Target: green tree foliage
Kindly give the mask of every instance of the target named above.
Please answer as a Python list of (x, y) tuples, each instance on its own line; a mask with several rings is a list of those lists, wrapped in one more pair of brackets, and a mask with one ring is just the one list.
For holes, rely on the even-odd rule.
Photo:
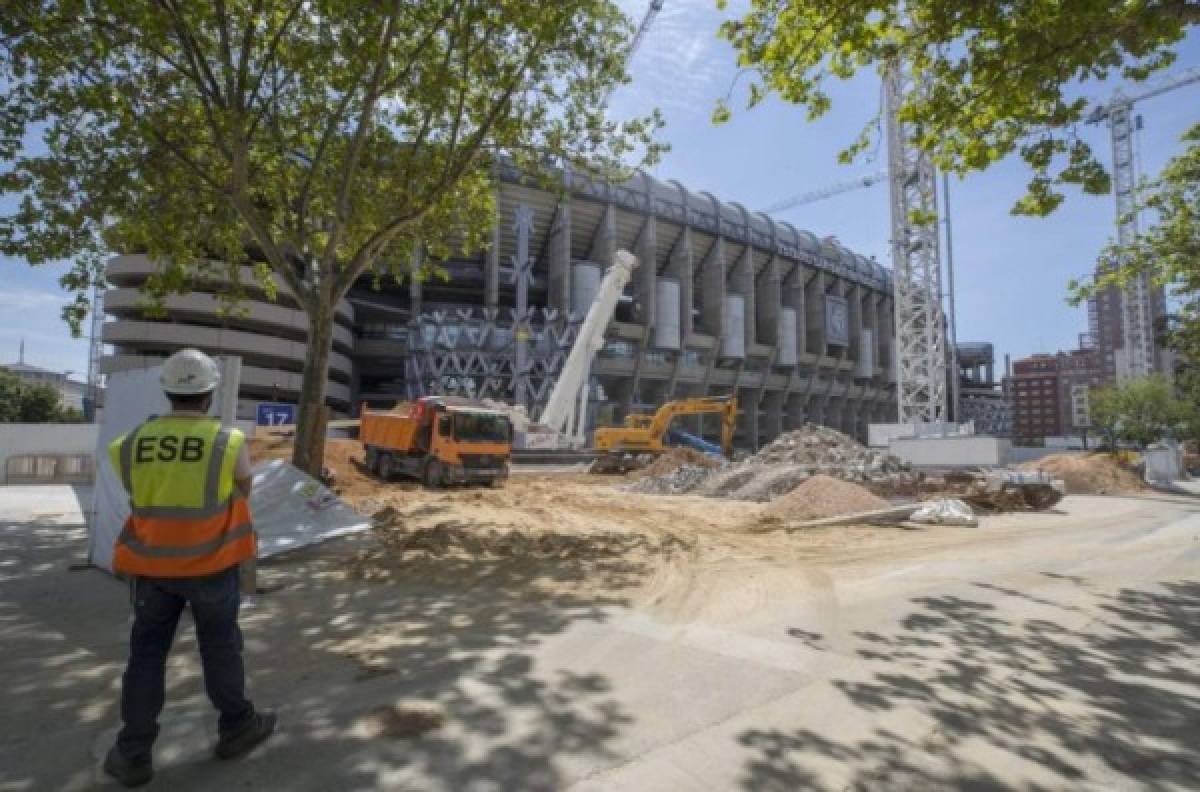
[[(1015, 204), (1014, 213), (1043, 216), (1062, 202), (1061, 185), (1072, 183), (1095, 195), (1109, 191), (1109, 176), (1076, 131), (1085, 111), (1085, 100), (1067, 98), (1064, 90), (1078, 82), (1120, 76), (1140, 81), (1175, 59), (1171, 49), (1200, 18), (1200, 5), (1193, 0), (1119, 0), (972, 2), (965, 0), (751, 0), (750, 11), (723, 24), (720, 34), (735, 46), (739, 64), (756, 75), (749, 89), (749, 107), (771, 93), (807, 108), (810, 119), (823, 115), (832, 105), (827, 89), (830, 78), (847, 79), (864, 69), (883, 70), (900, 58), (923, 90), (910, 92), (899, 115), (919, 125), (918, 145), (943, 169), (960, 174), (983, 169), (1016, 151), (1034, 171), (1027, 194)], [(845, 162), (869, 146), (875, 121), (841, 155)], [(728, 108), (722, 103), (713, 117), (718, 121), (729, 117)]]
[(17, 195), (16, 209), (0, 216), (0, 251), (36, 264), (65, 259), (78, 262), (63, 284), (79, 296), (65, 316), (78, 327), (104, 251), (144, 251), (161, 265), (148, 287), (152, 297), (182, 291), (215, 270), (234, 280), (230, 303), (242, 294), (238, 265), (252, 264), (259, 285), (273, 294), (273, 275), (286, 284), (309, 317), (309, 356), (304, 375), (294, 462), (311, 473), (321, 462), (324, 398), (335, 304), (360, 277), (413, 277), (416, 245), (430, 262), (482, 246), (493, 214), (493, 173), (501, 156), (531, 173), (551, 162), (612, 174), (622, 162), (654, 159), (658, 115), (615, 124), (605, 119), (603, 96), (626, 77), (623, 60), (632, 27), (612, 0), (212, 0), (10, 0), (0, 16), (0, 79), (7, 87), (0, 114), (0, 192)]
[(10, 423), (19, 421), (21, 412), (21, 391), (22, 383), (17, 377), (6, 369), (0, 367), (0, 423)]
[(1179, 437), (1187, 432), (1196, 419), (1196, 406), (1177, 396), (1170, 381), (1158, 375), (1132, 380), (1119, 384), (1093, 390), (1088, 401), (1091, 421), (1107, 438), (1110, 446), (1115, 447), (1118, 441), (1142, 447), (1167, 437)]
[(49, 385), (39, 384), (37, 385), (27, 385), (22, 388), (20, 403), (20, 421), (26, 423), (47, 423), (59, 420), (62, 413), (60, 405), (61, 400), (59, 392)]
[(1092, 389), (1088, 399), (1090, 421), (1092, 426), (1101, 433), (1109, 447), (1115, 450), (1118, 446), (1120, 435), (1122, 404), (1119, 391), (1114, 385)]
[(82, 416), (78, 410), (62, 407), (60, 393), (51, 386), (43, 384), (28, 384), (21, 381), (19, 377), (6, 369), (0, 367), (0, 423), (37, 423), (60, 422), (82, 422)]

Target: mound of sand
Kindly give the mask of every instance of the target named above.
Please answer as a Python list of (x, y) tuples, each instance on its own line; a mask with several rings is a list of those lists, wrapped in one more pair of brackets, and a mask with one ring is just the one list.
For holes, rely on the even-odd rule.
[(1044, 471), (1064, 481), (1068, 494), (1114, 495), (1139, 493), (1149, 488), (1136, 473), (1123, 467), (1111, 456), (1105, 453), (1079, 454), (1054, 454), (1022, 464), (1019, 469), (1027, 471)]
[(786, 494), (774, 500), (764, 511), (764, 515), (787, 521), (801, 521), (819, 519), (884, 508), (888, 506), (888, 502), (859, 485), (821, 474), (817, 474), (807, 479)]
[[(339, 495), (352, 499), (376, 494), (383, 489), (397, 487), (402, 482), (391, 482), (386, 485), (371, 474), (363, 464), (365, 453), (362, 445), (357, 439), (331, 438), (326, 441), (324, 465), (335, 474), (334, 489)], [(290, 460), (293, 452), (292, 437), (264, 435), (250, 439), (250, 451), (252, 462), (275, 459)]]

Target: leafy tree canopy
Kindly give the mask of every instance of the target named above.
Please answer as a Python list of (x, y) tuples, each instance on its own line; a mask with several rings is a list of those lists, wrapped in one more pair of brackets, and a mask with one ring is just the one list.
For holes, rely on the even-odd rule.
[[(918, 144), (940, 168), (960, 174), (983, 169), (1016, 151), (1034, 171), (1027, 193), (1013, 207), (1014, 214), (1045, 215), (1062, 203), (1061, 185), (1078, 185), (1091, 194), (1107, 193), (1110, 178), (1076, 130), (1087, 106), (1084, 99), (1068, 99), (1065, 90), (1078, 82), (1119, 76), (1139, 81), (1174, 61), (1172, 48), (1200, 18), (1200, 4), (1192, 0), (1011, 0), (1007, 2), (948, 2), (944, 0), (752, 0), (749, 12), (722, 25), (721, 34), (735, 46), (739, 64), (755, 76), (749, 88), (749, 107), (772, 93), (807, 108), (810, 119), (823, 115), (832, 105), (827, 89), (830, 78), (847, 79), (864, 69), (884, 69), (899, 58), (922, 90), (910, 92), (900, 112), (901, 119), (918, 123)], [(847, 162), (870, 145), (874, 121), (840, 156)], [(722, 102), (714, 113), (717, 121), (729, 118), (729, 110)]]
[(1089, 400), (1089, 411), (1093, 424), (1109, 437), (1110, 445), (1118, 440), (1142, 447), (1166, 437), (1178, 437), (1186, 435), (1193, 429), (1197, 416), (1197, 405), (1179, 397), (1174, 390), (1170, 381), (1159, 374), (1093, 390)]
[(74, 0), (9, 0), (0, 16), (0, 81), (8, 88), (0, 102), (0, 191), (20, 198), (16, 210), (0, 214), (0, 251), (36, 264), (65, 259), (78, 262), (63, 283), (80, 296), (65, 314), (76, 327), (86, 313), (86, 295), (106, 251), (148, 252), (162, 268), (148, 285), (155, 296), (184, 290), (216, 268), (234, 280), (229, 301), (239, 298), (238, 265), (252, 263), (261, 286), (272, 294), (274, 275), (284, 282), (310, 317), (310, 351), (301, 398), (296, 463), (311, 472), (320, 466), (320, 424), (335, 304), (359, 277), (410, 274), (418, 243), (430, 261), (482, 246), (493, 212), (493, 169), (501, 156), (532, 172), (551, 162), (610, 173), (623, 162), (656, 157), (657, 115), (616, 124), (605, 119), (603, 99), (612, 86), (626, 79), (623, 60), (632, 27), (612, 0)]
[(26, 384), (15, 374), (4, 368), (0, 368), (0, 423), (23, 423), (78, 422), (82, 421), (82, 415), (73, 408), (64, 408), (61, 404), (61, 396), (55, 388), (45, 384)]

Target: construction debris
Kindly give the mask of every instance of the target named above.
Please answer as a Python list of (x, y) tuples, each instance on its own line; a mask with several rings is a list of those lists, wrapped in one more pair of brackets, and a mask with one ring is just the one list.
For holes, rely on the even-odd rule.
[(823, 426), (805, 424), (802, 428), (781, 435), (754, 455), (705, 474), (701, 472), (676, 470), (661, 476), (644, 478), (631, 487), (634, 491), (655, 494), (698, 494), (714, 497), (765, 502), (792, 491), (809, 477), (819, 474), (838, 479), (865, 484), (871, 489), (888, 492), (913, 489), (920, 476), (910, 471), (906, 463), (884, 452), (866, 448), (845, 434)]
[(904, 522), (923, 505), (919, 503), (911, 503), (862, 512), (857, 512), (848, 514), (784, 525), (787, 531), (795, 531), (815, 528), (854, 525), (896, 525)]
[(944, 494), (957, 497), (977, 510), (991, 512), (1038, 511), (1049, 509), (1059, 502), (1066, 493), (1063, 482), (1045, 473), (1002, 470), (964, 471), (944, 475), (936, 489)]
[(673, 448), (655, 458), (648, 466), (629, 474), (636, 479), (664, 476), (672, 473), (684, 466), (698, 467), (708, 469), (713, 469), (721, 467), (723, 463), (721, 459), (690, 448)]
[(978, 526), (978, 521), (969, 505), (960, 500), (952, 498), (942, 498), (925, 503), (908, 518), (909, 522), (924, 524), (970, 526)]

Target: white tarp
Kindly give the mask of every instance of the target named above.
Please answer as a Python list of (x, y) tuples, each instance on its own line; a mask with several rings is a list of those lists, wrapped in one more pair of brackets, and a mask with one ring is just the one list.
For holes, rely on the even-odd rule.
[[(106, 380), (105, 407), (99, 428), (95, 455), (96, 471), (89, 535), (88, 559), (96, 566), (111, 571), (113, 546), (130, 512), (128, 498), (117, 471), (112, 466), (106, 449), (111, 442), (153, 416), (167, 413), (171, 409), (159, 384), (161, 365), (110, 373)], [(210, 414), (221, 417), (224, 425), (232, 425), (240, 374), (240, 357), (217, 358), (222, 374), (222, 384), (216, 395)]]
[(366, 530), (370, 524), (369, 520), (353, 510), (319, 482), (282, 460), (274, 460), (256, 465), (250, 505), (258, 540), (258, 558), (265, 558), (317, 542)]
[(969, 505), (958, 499), (939, 499), (924, 504), (908, 518), (909, 522), (931, 524), (969, 526), (977, 525), (978, 521)]

